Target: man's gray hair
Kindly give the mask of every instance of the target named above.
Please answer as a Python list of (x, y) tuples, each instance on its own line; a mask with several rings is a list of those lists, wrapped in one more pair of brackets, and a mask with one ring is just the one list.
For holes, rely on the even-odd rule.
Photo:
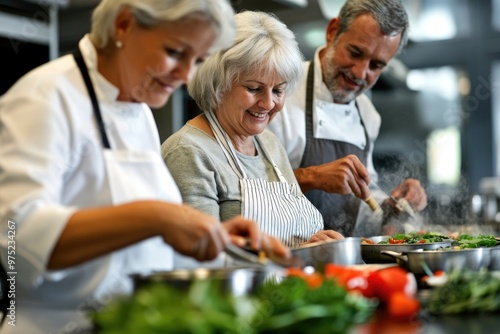
[(265, 75), (278, 74), (286, 83), (286, 94), (294, 91), (300, 82), (303, 70), (302, 66), (303, 56), (299, 48), (293, 32), (273, 14), (256, 11), (245, 11), (235, 15), (237, 30), (234, 45), (228, 49), (222, 50), (207, 58), (199, 67), (193, 79), (188, 85), (188, 91), (202, 111), (214, 111), (221, 101), (223, 94), (229, 91), (240, 74), (244, 73), (253, 72)]
[(348, 30), (353, 21), (360, 15), (368, 13), (374, 17), (384, 34), (388, 36), (395, 35), (401, 33), (401, 39), (398, 49), (398, 53), (406, 46), (408, 39), (409, 22), (407, 13), (400, 0), (347, 0), (341, 9), (339, 16), (340, 20), (340, 24), (337, 36)]
[(218, 31), (218, 35), (210, 51), (214, 52), (226, 47), (230, 46), (233, 41), (235, 30), (234, 15), (234, 11), (228, 0), (102, 0), (93, 12), (91, 26), (90, 38), (98, 49), (106, 47), (110, 42), (114, 44), (114, 25), (118, 14), (122, 8), (127, 7), (131, 10), (135, 18), (140, 25), (146, 28), (153, 27), (163, 22), (175, 21), (184, 18), (196, 17), (205, 19), (213, 22)]

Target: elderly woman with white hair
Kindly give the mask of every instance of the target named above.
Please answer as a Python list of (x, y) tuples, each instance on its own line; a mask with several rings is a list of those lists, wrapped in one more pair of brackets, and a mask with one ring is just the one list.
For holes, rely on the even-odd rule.
[(215, 218), (182, 204), (179, 191), (161, 158), (159, 137), (150, 108), (164, 105), (173, 91), (190, 80), (198, 66), (209, 54), (232, 44), (234, 35), (234, 12), (229, 3), (224, 0), (102, 0), (93, 13), (91, 33), (81, 40), (77, 51), (37, 68), (20, 79), (0, 100), (0, 246), (2, 265), (15, 282), (15, 297), (12, 293), (2, 333), (71, 333), (89, 327), (86, 310), (97, 307), (115, 296), (132, 292), (129, 274), (171, 269), (172, 249), (200, 260), (212, 260), (231, 242), (243, 245), (249, 236), (255, 249), (265, 249), (286, 256), (288, 251), (277, 239), (260, 234), (256, 223), (238, 216), (222, 224)]
[(294, 247), (306, 242), (344, 238), (334, 230), (323, 230), (323, 220), (321, 215), (300, 190), (284, 149), (275, 136), (265, 129), (283, 106), (286, 95), (294, 90), (302, 75), (302, 57), (293, 33), (272, 14), (254, 11), (244, 11), (236, 15), (237, 35), (233, 46), (218, 52), (206, 59), (188, 86), (188, 91), (203, 112), (186, 124), (162, 144), (162, 154), (167, 165), (182, 194), (183, 201), (216, 218), (224, 220), (240, 215), (256, 221), (264, 232), (276, 237), (287, 246)]

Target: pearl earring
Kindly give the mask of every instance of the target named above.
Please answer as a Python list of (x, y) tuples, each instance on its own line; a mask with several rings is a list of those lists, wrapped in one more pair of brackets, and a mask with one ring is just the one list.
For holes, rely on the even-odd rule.
[(115, 42), (115, 46), (118, 48), (122, 48), (123, 47), (123, 43), (122, 42), (118, 40), (118, 41)]

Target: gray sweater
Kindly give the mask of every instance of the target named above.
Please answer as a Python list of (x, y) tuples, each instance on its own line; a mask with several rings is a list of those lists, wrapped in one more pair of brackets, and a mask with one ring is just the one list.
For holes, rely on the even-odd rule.
[[(162, 155), (166, 164), (178, 186), (185, 203), (215, 217), (223, 221), (241, 214), (241, 196), (238, 177), (229, 164), (221, 148), (216, 140), (201, 130), (187, 123), (182, 128), (167, 139), (162, 145)], [(280, 182), (271, 164), (265, 156), (259, 144), (256, 143), (258, 156), (247, 156), (237, 152), (237, 156), (249, 179), (261, 178), (271, 182)], [(297, 182), (285, 151), (278, 139), (269, 131), (265, 130), (259, 137), (286, 179), (291, 184)]]

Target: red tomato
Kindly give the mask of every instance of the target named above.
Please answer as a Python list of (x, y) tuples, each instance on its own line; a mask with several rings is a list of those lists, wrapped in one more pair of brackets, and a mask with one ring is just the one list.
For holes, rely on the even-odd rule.
[(401, 292), (397, 292), (392, 294), (389, 300), (388, 307), (388, 314), (393, 318), (403, 320), (407, 320), (417, 315), (420, 309), (420, 303), (415, 297), (409, 296)]
[(301, 268), (291, 267), (289, 268), (287, 268), (286, 271), (288, 277), (298, 277), (303, 278), (307, 275), (306, 274)]
[(401, 240), (390, 238), (389, 241), (390, 244), (400, 244), (405, 242), (405, 239), (401, 239)]
[(334, 277), (339, 275), (343, 273), (347, 270), (353, 270), (343, 266), (342, 266), (330, 263), (326, 263), (325, 268), (324, 273), (325, 271), (325, 277)]
[(316, 273), (312, 273), (305, 276), (304, 279), (310, 288), (313, 289), (318, 287), (322, 285), (324, 280), (322, 276), (320, 274)]
[(350, 291), (357, 291), (361, 293), (364, 297), (370, 298), (374, 297), (374, 293), (369, 284), (368, 285), (367, 274), (363, 271), (346, 267), (333, 264), (327, 264), (325, 267), (325, 277), (334, 279), (336, 282), (345, 288)]
[(360, 271), (345, 267), (335, 265), (331, 264), (327, 264), (325, 267), (325, 277), (334, 279), (337, 283), (347, 288), (347, 282), (352, 278), (361, 275)]
[(369, 298), (373, 298), (377, 296), (376, 295), (375, 291), (368, 281), (368, 275), (364, 274), (353, 276), (348, 280), (346, 284), (346, 288), (350, 291), (356, 291), (360, 293), (365, 297)]
[(441, 276), (445, 274), (445, 272), (441, 270), (436, 270), (438, 271), (434, 272), (434, 276)]
[(324, 279), (322, 275), (318, 273), (313, 273), (309, 274), (304, 272), (303, 270), (299, 268), (295, 268), (291, 267), (292, 268), (287, 268), (287, 276), (290, 277), (298, 277), (306, 282), (310, 288), (316, 288), (322, 285)]
[(387, 303), (392, 295), (397, 292), (405, 293), (406, 295), (411, 296), (415, 295), (417, 287), (415, 278), (412, 273), (408, 273), (403, 269), (399, 267), (392, 267), (383, 269), (370, 273), (367, 278), (368, 284), (374, 292), (374, 296), (378, 298), (382, 302)]

